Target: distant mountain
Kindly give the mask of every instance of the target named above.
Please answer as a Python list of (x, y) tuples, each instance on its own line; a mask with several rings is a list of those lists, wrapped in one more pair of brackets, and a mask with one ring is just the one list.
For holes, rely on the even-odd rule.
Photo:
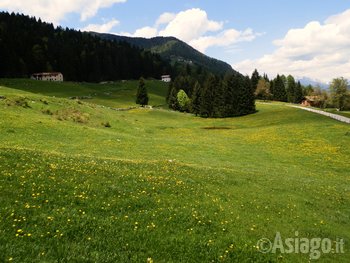
[(318, 86), (323, 89), (328, 89), (329, 85), (327, 83), (323, 83), (323, 82), (312, 79), (310, 78), (305, 77), (298, 79), (302, 85), (307, 86), (307, 85), (311, 85), (315, 87)]
[(170, 61), (172, 65), (181, 64), (186, 64), (194, 66), (197, 66), (197, 69), (203, 69), (207, 71), (211, 72), (215, 74), (223, 75), (228, 72), (235, 72), (229, 64), (224, 62), (207, 56), (203, 54), (184, 42), (174, 37), (156, 37), (148, 39), (136, 37), (137, 38), (116, 35), (110, 34), (102, 34), (93, 32), (89, 32), (92, 34), (100, 37), (107, 40), (112, 40), (120, 42), (126, 42), (132, 45), (152, 52), (153, 53), (159, 54), (162, 58)]

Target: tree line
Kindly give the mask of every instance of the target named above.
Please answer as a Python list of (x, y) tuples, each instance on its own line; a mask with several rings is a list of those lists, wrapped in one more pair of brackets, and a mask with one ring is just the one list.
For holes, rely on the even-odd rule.
[(256, 99), (266, 100), (270, 100), (286, 102), (295, 103), (301, 103), (305, 95), (303, 91), (303, 88), (299, 81), (296, 81), (293, 76), (289, 75), (287, 77), (283, 75), (277, 75), (275, 79), (270, 80), (266, 74), (260, 76), (259, 72), (255, 69), (251, 77), (252, 84), (254, 89), (255, 89), (255, 93)]
[(211, 74), (201, 83), (197, 80), (188, 76), (178, 76), (174, 81), (170, 83), (166, 100), (171, 109), (183, 112), (189, 112), (202, 117), (211, 118), (218, 118), (238, 116), (254, 113), (256, 111), (255, 106), (254, 90), (249, 77), (236, 73), (230, 73), (222, 77)]
[[(181, 75), (175, 78), (169, 85), (166, 101), (171, 109), (183, 112), (189, 112), (202, 117), (217, 118), (239, 116), (249, 114), (255, 112), (255, 99), (270, 100), (300, 104), (306, 97), (311, 97), (314, 102), (314, 106), (323, 108), (327, 107), (335, 107), (340, 110), (350, 109), (350, 94), (348, 81), (343, 78), (337, 78), (332, 81), (329, 92), (318, 87), (314, 87), (310, 85), (304, 86), (292, 76), (277, 75), (274, 79), (270, 80), (266, 74), (261, 77), (256, 69), (250, 78), (237, 73), (230, 73), (223, 77), (210, 74), (203, 80), (187, 74)], [(148, 96), (143, 79), (141, 79), (137, 95), (136, 103), (143, 105), (148, 105)]]
[(335, 108), (342, 110), (350, 109), (350, 93), (348, 80), (341, 77), (333, 79), (328, 90), (323, 89), (317, 86), (315, 87), (311, 85), (304, 86), (300, 84), (300, 82), (295, 80), (293, 76), (277, 75), (274, 79), (270, 80), (266, 74), (260, 75), (258, 71), (255, 69), (251, 76), (251, 80), (255, 93), (256, 99), (266, 100), (270, 100), (293, 103), (300, 104), (305, 98), (311, 98), (314, 106), (322, 108)]
[(159, 55), (132, 46), (125, 42), (117, 42), (105, 40), (87, 33), (74, 30), (68, 28), (64, 29), (60, 27), (55, 28), (53, 24), (45, 23), (38, 19), (28, 16), (4, 12), (0, 12), (0, 77), (27, 77), (36, 72), (47, 72), (58, 71), (63, 73), (65, 80), (94, 82), (125, 79), (137, 79), (141, 76), (157, 78), (161, 75), (166, 73), (171, 72), (171, 64), (161, 59)]

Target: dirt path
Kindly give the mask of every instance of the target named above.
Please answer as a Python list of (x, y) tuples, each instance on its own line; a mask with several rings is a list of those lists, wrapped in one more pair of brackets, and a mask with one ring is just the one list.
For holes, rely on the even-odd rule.
[(298, 108), (304, 110), (320, 114), (337, 120), (343, 122), (350, 124), (350, 118), (346, 117), (331, 113), (326, 112), (319, 110), (315, 110), (317, 109), (310, 108), (299, 106), (290, 105), (290, 107)]

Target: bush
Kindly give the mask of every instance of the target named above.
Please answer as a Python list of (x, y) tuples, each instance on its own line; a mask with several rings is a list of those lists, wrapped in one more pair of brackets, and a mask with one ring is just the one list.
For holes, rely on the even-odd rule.
[(103, 122), (101, 123), (104, 127), (109, 128), (111, 128), (111, 126), (109, 122), (107, 121), (108, 122)]
[(49, 115), (53, 115), (53, 113), (50, 109), (46, 109), (41, 111), (43, 112), (41, 113)]
[(41, 102), (46, 105), (48, 105), (49, 104), (47, 100), (45, 99), (40, 99), (40, 103)]
[(19, 106), (25, 108), (31, 108), (29, 104), (28, 103), (28, 99), (24, 97), (16, 97), (11, 100), (12, 99), (7, 99), (6, 102), (7, 106)]
[(74, 122), (81, 123), (86, 123), (88, 122), (90, 117), (89, 114), (85, 113), (82, 113), (78, 111), (76, 112), (72, 115), (72, 119)]
[(181, 112), (182, 111), (189, 111), (189, 108), (191, 101), (185, 91), (181, 89), (177, 94), (177, 101)]
[(74, 122), (81, 123), (88, 123), (90, 116), (88, 113), (83, 113), (75, 109), (66, 109), (64, 110), (55, 112), (56, 118), (61, 121), (66, 120), (70, 120)]

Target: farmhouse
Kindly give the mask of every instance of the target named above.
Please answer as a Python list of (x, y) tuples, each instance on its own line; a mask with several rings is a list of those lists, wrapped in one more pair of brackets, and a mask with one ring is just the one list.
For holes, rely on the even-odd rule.
[(171, 82), (171, 78), (170, 75), (162, 75), (161, 78), (162, 81), (165, 82)]
[(319, 97), (317, 96), (307, 96), (302, 100), (301, 105), (304, 106), (319, 107), (320, 103)]
[(49, 81), (55, 81), (62, 82), (63, 80), (63, 74), (59, 72), (43, 72), (41, 73), (36, 73), (32, 74), (31, 78), (36, 80)]

